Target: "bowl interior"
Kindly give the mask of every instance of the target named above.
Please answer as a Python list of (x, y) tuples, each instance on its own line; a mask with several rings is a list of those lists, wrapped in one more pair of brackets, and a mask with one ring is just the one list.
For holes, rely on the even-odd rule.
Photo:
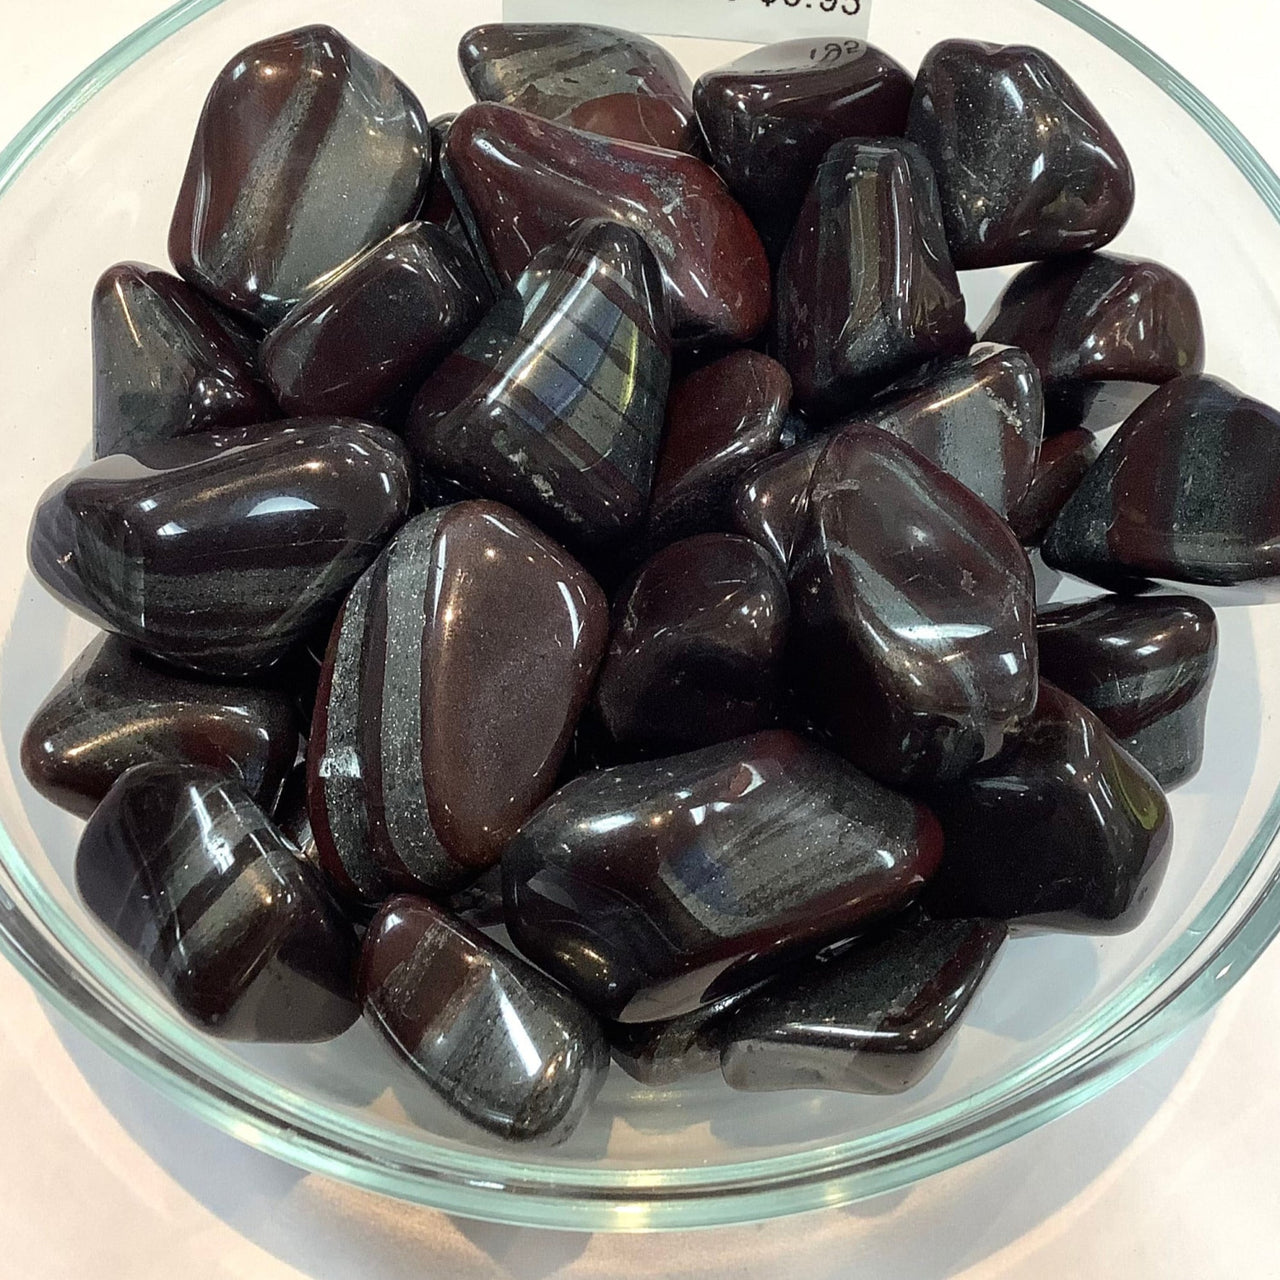
[[(407, 6), (394, 0), (226, 0), (123, 71), (52, 136), (0, 198), (0, 270), (6, 304), (0, 318), (0, 424), (9, 443), (0, 477), (0, 530), (11, 552), (1, 560), (0, 762), (0, 856), (22, 895), (78, 970), (130, 1014), (136, 1026), (202, 1076), (231, 1082), (264, 1106), (287, 1109), (294, 1130), (343, 1128), (348, 1152), (330, 1171), (355, 1177), (382, 1153), (427, 1170), (455, 1164), (492, 1189), (491, 1214), (503, 1218), (502, 1188), (515, 1170), (535, 1175), (566, 1204), (579, 1192), (640, 1201), (657, 1189), (742, 1178), (760, 1186), (781, 1159), (818, 1169), (836, 1145), (862, 1141), (882, 1154), (995, 1095), (1033, 1088), (1037, 1074), (1070, 1046), (1101, 1038), (1126, 1003), (1162, 981), (1170, 958), (1195, 944), (1187, 927), (1228, 878), (1261, 852), (1280, 759), (1280, 662), (1260, 590), (1204, 593), (1220, 609), (1221, 655), (1209, 715), (1205, 765), (1198, 776), (1172, 794), (1176, 839), (1168, 876), (1149, 919), (1132, 934), (1110, 938), (1052, 935), (1017, 937), (1006, 946), (945, 1060), (920, 1086), (896, 1098), (867, 1098), (809, 1091), (767, 1095), (734, 1094), (714, 1075), (659, 1090), (639, 1086), (615, 1068), (590, 1118), (565, 1146), (549, 1151), (505, 1149), (464, 1127), (410, 1079), (363, 1024), (329, 1045), (285, 1047), (221, 1044), (187, 1030), (144, 975), (80, 907), (70, 869), (80, 824), (34, 795), (17, 768), (20, 737), (37, 704), (92, 633), (34, 583), (22, 555), (30, 511), (44, 486), (88, 458), (91, 382), (88, 306), (93, 283), (104, 266), (124, 258), (164, 265), (167, 224), (203, 93), (226, 59), (252, 39), (308, 22), (329, 21), (411, 84), (432, 116), (470, 101), (453, 54), (465, 26), (501, 17), (496, 0), (464, 6), (436, 0)], [(1155, 82), (1063, 15), (1031, 0), (914, 0), (874, 11), (870, 38), (911, 68), (937, 39), (958, 35), (1043, 46), (1078, 79), (1117, 131), (1137, 172), (1138, 207), (1116, 248), (1167, 262), (1193, 282), (1208, 333), (1208, 368), (1261, 399), (1280, 404), (1280, 231), (1263, 198), (1217, 143)], [(663, 38), (693, 76), (735, 55), (742, 45)], [(980, 322), (1009, 270), (966, 274), (971, 324)], [(426, 1183), (405, 1192), (432, 1199)]]

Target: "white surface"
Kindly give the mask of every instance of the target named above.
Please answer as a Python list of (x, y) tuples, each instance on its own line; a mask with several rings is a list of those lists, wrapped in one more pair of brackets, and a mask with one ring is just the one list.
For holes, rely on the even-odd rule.
[[(1280, 952), (1279, 947), (1242, 981), (1211, 1022), (1194, 1028), (1155, 1063), (1080, 1111), (968, 1166), (878, 1200), (756, 1227), (679, 1236), (611, 1237), (510, 1230), (456, 1219), (372, 1197), (279, 1164), (203, 1126), (166, 1102), (39, 1004), (14, 971), (0, 965), (0, 1092), (6, 1121), (0, 1157), (0, 1278), (142, 1280), (177, 1274), (187, 1280), (427, 1280), (673, 1277), (791, 1278), (1076, 1277), (1280, 1277), (1280, 1093), (1274, 1086), (1280, 1039)], [(1095, 0), (1098, 7), (1163, 53), (1239, 123), (1274, 164), (1280, 166), (1280, 120), (1274, 112), (1270, 0), (1223, 0), (1209, 10), (1194, 0)], [(7, 137), (81, 67), (150, 14), (158, 0), (0, 0), (7, 59), (0, 85), (0, 136)]]

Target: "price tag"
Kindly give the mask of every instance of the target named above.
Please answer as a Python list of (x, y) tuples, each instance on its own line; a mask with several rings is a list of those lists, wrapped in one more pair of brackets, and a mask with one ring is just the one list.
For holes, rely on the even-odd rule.
[(871, 0), (625, 0), (504, 0), (504, 20), (511, 22), (572, 22), (612, 26), (651, 34), (702, 37), (732, 41), (767, 43), (809, 36), (837, 38), (866, 37), (869, 27)]

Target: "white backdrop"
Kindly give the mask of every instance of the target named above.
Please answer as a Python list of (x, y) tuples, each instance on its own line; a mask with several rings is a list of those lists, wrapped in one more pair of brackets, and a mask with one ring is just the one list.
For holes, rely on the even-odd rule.
[[(292, 1169), (208, 1129), (155, 1094), (38, 1002), (15, 972), (0, 962), (0, 1276), (44, 1280), (304, 1280), (641, 1280), (720, 1280), (980, 1277), (1037, 1280), (1280, 1277), (1280, 947), (1243, 980), (1211, 1019), (1192, 1028), (1161, 1057), (1101, 1099), (995, 1153), (907, 1190), (844, 1208), (751, 1227), (678, 1236), (612, 1237), (504, 1229), (383, 1200)], [(1094, 0), (1094, 6), (1134, 32), (1197, 83), (1280, 169), (1280, 115), (1275, 108), (1273, 64), (1280, 17), (1269, 0)], [(7, 138), (78, 70), (156, 10), (156, 0), (0, 0), (5, 62), (0, 78), (0, 138)]]

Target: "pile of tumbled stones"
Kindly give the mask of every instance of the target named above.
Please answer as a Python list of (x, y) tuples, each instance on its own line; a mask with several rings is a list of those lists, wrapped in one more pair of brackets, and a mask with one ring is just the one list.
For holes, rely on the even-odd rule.
[[(1191, 287), (1162, 264), (1104, 252), (1133, 209), (1134, 177), (1119, 141), (1066, 71), (1039, 49), (945, 40), (912, 75), (860, 41), (794, 41), (762, 49), (691, 83), (651, 40), (596, 26), (489, 25), (464, 35), (459, 56), (477, 103), (431, 122), (405, 83), (329, 27), (306, 27), (247, 47), (218, 76), (204, 106), (170, 228), (171, 273), (131, 262), (108, 268), (93, 296), (95, 462), (57, 481), (40, 500), (29, 539), (33, 571), (67, 605), (105, 629), (38, 709), (22, 747), (27, 777), (50, 800), (87, 819), (75, 869), (82, 900), (197, 1024), (222, 1037), (316, 1042), (366, 1020), (427, 1087), (484, 1130), (513, 1140), (565, 1138), (589, 1107), (610, 1061), (651, 1086), (715, 1068), (734, 1089), (826, 1088), (886, 1093), (911, 1087), (939, 1057), (1011, 925), (1105, 934), (1135, 927), (1160, 884), (1173, 835), (1164, 790), (1197, 770), (1217, 633), (1210, 607), (1150, 583), (1231, 584), (1280, 572), (1280, 420), (1274, 411), (1204, 374), (1203, 326)], [(956, 271), (1024, 263), (977, 334), (969, 326)], [(1050, 567), (1113, 592), (1037, 610), (1029, 547)]]

